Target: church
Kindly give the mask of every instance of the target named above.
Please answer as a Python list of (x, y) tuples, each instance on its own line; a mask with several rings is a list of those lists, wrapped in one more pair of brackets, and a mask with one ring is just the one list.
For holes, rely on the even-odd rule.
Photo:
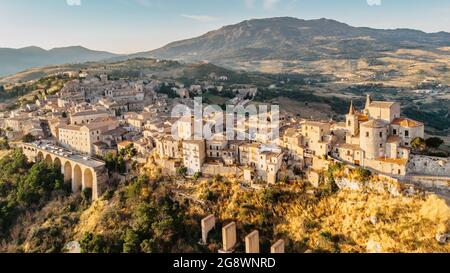
[(370, 95), (368, 95), (365, 107), (362, 111), (356, 111), (352, 101), (349, 112), (346, 116), (345, 126), (338, 129), (338, 140), (332, 152), (334, 157), (348, 163), (363, 167), (372, 169), (379, 172), (395, 176), (406, 176), (406, 168), (410, 153), (411, 143), (416, 137), (424, 138), (424, 124), (407, 118), (401, 117), (401, 107), (398, 102), (373, 101)]

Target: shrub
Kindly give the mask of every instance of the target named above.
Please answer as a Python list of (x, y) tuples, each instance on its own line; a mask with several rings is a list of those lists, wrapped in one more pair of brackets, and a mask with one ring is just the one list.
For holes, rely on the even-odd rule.
[(202, 173), (200, 172), (196, 172), (193, 177), (196, 181), (197, 180), (202, 177)]
[(443, 144), (444, 144), (444, 141), (442, 139), (435, 137), (431, 137), (433, 138), (429, 138), (425, 141), (427, 146), (427, 147), (437, 149)]
[(9, 142), (8, 142), (7, 138), (0, 138), (0, 150), (9, 150), (10, 148)]
[(123, 248), (123, 252), (126, 253), (138, 253), (140, 250), (140, 243), (139, 235), (133, 230), (128, 230), (126, 233), (124, 240)]
[(359, 182), (366, 182), (370, 180), (372, 176), (372, 175), (371, 171), (363, 168), (359, 168), (355, 170), (357, 177)]
[(181, 167), (177, 169), (177, 174), (184, 177), (187, 175), (188, 169), (185, 167)]
[(22, 137), (22, 141), (25, 143), (30, 143), (36, 141), (36, 139), (33, 135), (29, 134), (27, 134)]
[(82, 198), (85, 202), (90, 202), (92, 199), (92, 193), (93, 193), (91, 188), (85, 188), (82, 192), (81, 194)]

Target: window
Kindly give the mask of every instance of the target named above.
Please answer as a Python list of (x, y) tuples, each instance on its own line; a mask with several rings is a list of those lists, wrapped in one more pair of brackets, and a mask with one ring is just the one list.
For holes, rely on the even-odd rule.
[(381, 131), (379, 134), (380, 138), (383, 138), (383, 133)]
[(397, 135), (397, 129), (393, 129), (393, 135)]
[(366, 137), (369, 138), (370, 136), (369, 132), (366, 132)]
[(407, 130), (405, 130), (405, 137), (409, 137), (409, 131)]

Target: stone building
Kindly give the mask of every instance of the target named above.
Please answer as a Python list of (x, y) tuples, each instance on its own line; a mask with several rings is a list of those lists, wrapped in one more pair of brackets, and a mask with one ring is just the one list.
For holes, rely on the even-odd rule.
[(188, 141), (183, 141), (182, 145), (183, 155), (183, 161), (184, 165), (187, 169), (189, 175), (193, 175), (196, 173), (201, 171), (202, 166), (205, 161), (206, 157), (205, 140), (186, 140)]
[(350, 107), (349, 113), (346, 117), (345, 132), (346, 130), (344, 141), (338, 142), (334, 144), (333, 154), (336, 158), (355, 165), (371, 168), (375, 170), (389, 175), (402, 176), (406, 176), (406, 167), (410, 153), (409, 149), (411, 145), (411, 141), (417, 137), (424, 138), (424, 124), (410, 119), (402, 118), (400, 110), (400, 104), (393, 102), (372, 101), (371, 97), (367, 95), (367, 100), (365, 108), (362, 112), (357, 112), (352, 103)]
[(59, 127), (59, 136), (58, 141), (63, 147), (71, 149), (84, 154), (91, 155), (95, 154), (93, 144), (101, 141), (101, 137), (102, 133), (113, 130), (118, 128), (119, 124), (117, 120), (113, 118), (107, 118), (105, 119), (99, 119), (95, 120), (88, 124), (80, 125), (67, 125)]

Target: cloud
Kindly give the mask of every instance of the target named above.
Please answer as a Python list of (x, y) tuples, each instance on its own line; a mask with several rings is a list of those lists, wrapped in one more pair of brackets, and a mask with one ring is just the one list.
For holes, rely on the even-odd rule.
[(205, 15), (193, 15), (181, 14), (182, 17), (193, 20), (204, 23), (216, 21), (219, 19), (216, 17)]
[(281, 0), (263, 0), (263, 5), (264, 9), (269, 10), (274, 8), (280, 1)]
[(81, 0), (66, 0), (67, 5), (72, 6), (81, 6), (82, 3)]
[(382, 0), (366, 0), (368, 5), (371, 6), (381, 6), (382, 2)]
[(276, 7), (276, 5), (282, 0), (244, 0), (244, 3), (247, 8), (254, 8), (256, 3), (259, 2), (263, 3), (262, 4), (262, 7), (266, 10), (270, 10)]

